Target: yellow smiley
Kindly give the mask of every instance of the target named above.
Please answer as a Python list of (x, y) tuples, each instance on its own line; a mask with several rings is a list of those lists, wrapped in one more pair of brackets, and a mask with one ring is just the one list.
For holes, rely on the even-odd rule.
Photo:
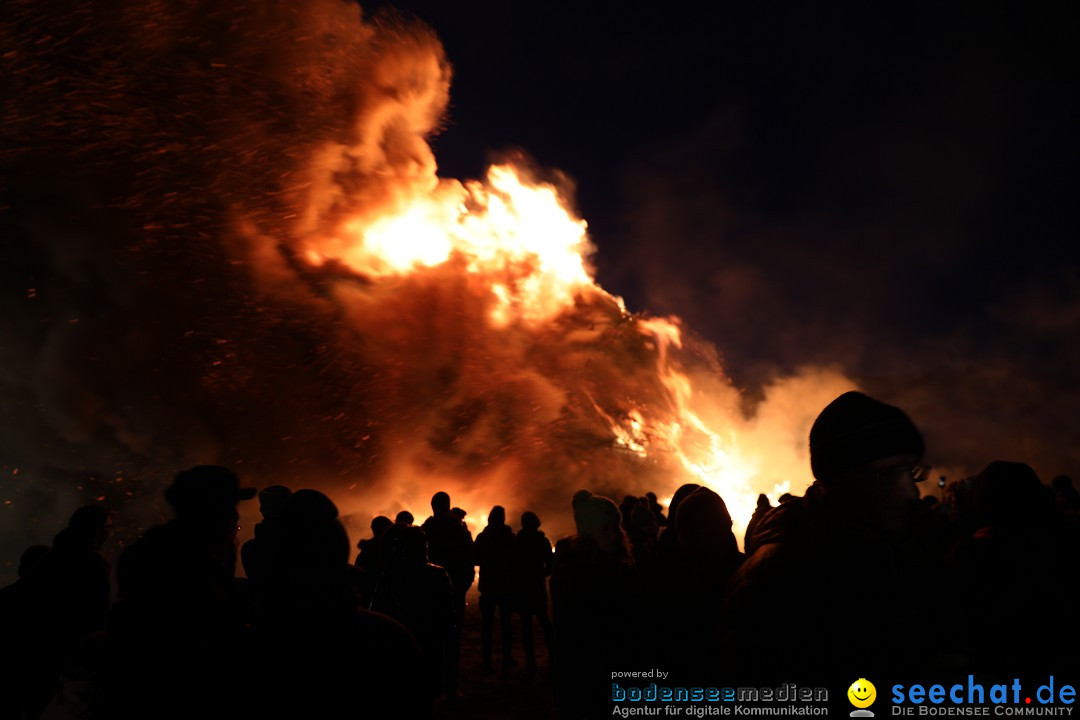
[(853, 706), (861, 709), (866, 708), (873, 704), (876, 698), (876, 689), (873, 684), (864, 678), (860, 678), (851, 685), (848, 690), (848, 697)]

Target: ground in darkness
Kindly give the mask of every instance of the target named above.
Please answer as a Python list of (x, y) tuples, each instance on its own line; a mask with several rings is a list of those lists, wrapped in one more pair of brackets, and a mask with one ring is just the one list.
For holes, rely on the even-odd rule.
[(500, 720), (511, 717), (515, 720), (550, 720), (556, 717), (552, 692), (549, 654), (538, 627), (533, 627), (538, 669), (531, 679), (524, 671), (524, 656), (521, 644), (521, 628), (519, 616), (514, 616), (513, 630), (514, 634), (513, 657), (517, 662), (516, 668), (501, 669), (499, 625), (497, 617), (495, 623), (493, 671), (485, 674), (482, 669), (481, 620), (478, 602), (479, 596), (474, 585), (468, 593), (464, 627), (461, 642), (460, 694), (454, 703), (441, 698), (435, 705), (435, 717), (439, 720)]

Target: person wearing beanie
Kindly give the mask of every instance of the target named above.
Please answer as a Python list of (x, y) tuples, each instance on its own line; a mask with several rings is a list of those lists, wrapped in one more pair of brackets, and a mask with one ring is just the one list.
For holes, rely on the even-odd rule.
[(919, 496), (915, 483), (923, 478), (916, 464), (923, 458), (924, 446), (922, 435), (903, 411), (855, 391), (842, 394), (823, 410), (813, 424), (809, 438), (811, 469), (816, 480), (815, 486), (837, 517), (837, 521), (859, 526), (856, 531), (877, 535), (895, 537), (904, 532), (912, 502)]
[[(947, 576), (952, 604), (968, 609), (951, 624), (956, 643), (980, 665), (1031, 671), (1076, 664), (1075, 650), (1080, 644), (1080, 627), (1072, 620), (1080, 593), (1076, 572), (1075, 537), (1067, 526), (1054, 521), (1053, 492), (1041, 482), (1033, 468), (1022, 462), (993, 461), (971, 480), (971, 500), (974, 529), (952, 546), (946, 558)], [(1043, 631), (1031, 632), (1038, 621), (1047, 621)], [(1023, 578), (1023, 582), (1002, 581), (1006, 578)]]
[(252, 499), (256, 493), (255, 487), (241, 487), (237, 475), (226, 467), (201, 465), (179, 472), (165, 491), (165, 499), (175, 512), (175, 519), (151, 528), (119, 556), (117, 572), (118, 600), (110, 612), (108, 629), (119, 663), (109, 671), (116, 674), (106, 685), (111, 689), (103, 717), (131, 717), (153, 715), (162, 697), (178, 698), (173, 710), (189, 714), (206, 707), (211, 697), (225, 689), (216, 672), (220, 649), (239, 625), (239, 608), (235, 591), (236, 538), (239, 502)]
[(658, 561), (661, 571), (666, 577), (664, 584), (669, 586), (672, 574), (678, 570), (680, 562), (681, 552), (679, 548), (677, 531), (675, 522), (680, 505), (688, 496), (701, 487), (697, 484), (684, 484), (677, 489), (670, 500), (668, 510), (669, 524), (661, 530), (658, 541)]
[[(282, 543), (273, 562), (264, 598), (248, 630), (232, 636), (221, 657), (228, 665), (228, 682), (214, 708), (221, 717), (293, 718), (298, 717), (348, 717), (357, 714), (358, 706), (380, 718), (391, 714), (375, 703), (393, 704), (399, 717), (429, 717), (441, 666), (440, 641), (446, 642), (452, 623), (450, 584), (443, 569), (426, 564), (424, 533), (417, 527), (399, 525), (385, 531), (387, 562), (412, 562), (421, 579), (406, 592), (417, 604), (408, 608), (391, 601), (372, 612), (361, 608), (349, 565), (350, 541), (336, 504), (326, 494), (313, 489), (299, 489), (289, 494), (282, 506)], [(396, 566), (379, 588), (388, 590), (408, 572)], [(417, 605), (430, 605), (427, 614), (420, 608), (419, 615), (431, 624), (417, 623)], [(391, 533), (396, 533), (401, 543), (391, 541)]]
[(824, 408), (811, 427), (809, 440), (812, 473), (819, 481), (828, 482), (840, 479), (855, 469), (883, 459), (911, 455), (918, 461), (924, 453), (923, 439), (917, 428), (901, 409), (886, 404), (857, 391), (850, 391), (841, 395)]
[(689, 494), (680, 504), (673, 518), (677, 541), (677, 551), (668, 570), (664, 592), (661, 596), (663, 617), (668, 618), (664, 651), (661, 657), (665, 667), (671, 667), (679, 678), (697, 672), (701, 678), (714, 671), (715, 648), (708, 643), (703, 643), (701, 638), (716, 636), (721, 619), (717, 611), (727, 583), (744, 559), (732, 530), (732, 520), (723, 498), (710, 488), (702, 487)]
[[(827, 405), (816, 418), (809, 433), (810, 470), (816, 480), (803, 497), (790, 499), (763, 516), (747, 543), (754, 551), (732, 577), (722, 605), (721, 649), (730, 671), (745, 679), (775, 677), (791, 671), (804, 678), (811, 667), (824, 678), (852, 672), (859, 678), (859, 667), (875, 667), (878, 673), (911, 671), (931, 650), (916, 622), (934, 584), (927, 576), (936, 570), (936, 559), (920, 555), (925, 544), (915, 542), (913, 517), (926, 509), (918, 500), (919, 463), (924, 453), (924, 441), (917, 427), (901, 409), (858, 392), (846, 392)], [(781, 618), (792, 618), (796, 610), (800, 621), (780, 623)]]
[(584, 489), (575, 495), (574, 516), (578, 537), (589, 537), (606, 553), (617, 552), (620, 545), (622, 545), (621, 526), (622, 515), (619, 509), (612, 500), (605, 497), (593, 495)]
[(556, 703), (562, 717), (591, 717), (610, 714), (610, 705), (605, 702), (603, 693), (596, 692), (597, 682), (603, 682), (597, 670), (624, 666), (643, 666), (656, 659), (629, 629), (637, 626), (644, 612), (641, 586), (622, 529), (619, 508), (611, 499), (582, 490), (575, 494), (571, 504), (578, 535), (557, 541), (550, 583), (556, 651), (553, 678)]

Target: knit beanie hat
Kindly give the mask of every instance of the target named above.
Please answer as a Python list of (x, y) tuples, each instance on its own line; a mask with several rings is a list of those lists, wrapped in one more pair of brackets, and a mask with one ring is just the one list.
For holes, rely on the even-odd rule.
[(264, 518), (270, 519), (282, 517), (292, 492), (288, 487), (280, 485), (271, 485), (259, 491), (258, 496), (260, 507), (260, 511)]
[(1038, 521), (1041, 507), (1050, 503), (1047, 492), (1034, 470), (1027, 464), (1016, 462), (994, 461), (972, 480), (971, 497), (977, 521), (982, 525), (1008, 526)]
[(618, 527), (620, 523), (621, 517), (619, 510), (615, 503), (606, 497), (596, 496), (586, 490), (579, 490), (574, 496), (572, 504), (575, 522), (578, 536), (584, 537), (591, 534), (610, 523)]
[(730, 514), (722, 497), (710, 489), (703, 487), (688, 495), (679, 506), (675, 522), (676, 530), (682, 533), (686, 528), (699, 529), (711, 526), (730, 528), (732, 524)]
[(920, 460), (924, 451), (923, 439), (917, 428), (901, 409), (878, 401), (862, 393), (853, 391), (843, 394), (830, 403), (818, 416), (811, 429), (809, 438), (812, 473), (819, 481), (826, 482), (845, 472), (880, 459), (898, 455), (913, 455)]

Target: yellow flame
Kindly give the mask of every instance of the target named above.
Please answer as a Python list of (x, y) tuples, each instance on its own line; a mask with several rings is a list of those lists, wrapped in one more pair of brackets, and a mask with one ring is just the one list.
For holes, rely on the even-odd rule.
[[(344, 221), (338, 238), (333, 238), (329, 245), (344, 248), (339, 259), (359, 273), (376, 278), (410, 273), (420, 267), (435, 267), (459, 257), (470, 273), (488, 280), (493, 303), (490, 319), (498, 327), (519, 319), (534, 321), (549, 319), (571, 305), (582, 288), (595, 287), (585, 259), (593, 249), (586, 235), (587, 222), (570, 214), (554, 186), (525, 181), (520, 170), (511, 165), (494, 165), (489, 168), (486, 182), (442, 180), (434, 192), (413, 197), (398, 212), (367, 222), (362, 217)], [(308, 252), (307, 258), (321, 262), (324, 255), (316, 249)]]
[(683, 467), (696, 482), (715, 491), (723, 498), (734, 521), (736, 536), (740, 538), (756, 504), (757, 492), (753, 488), (761, 470), (760, 463), (743, 451), (730, 424), (724, 433), (714, 431), (693, 409), (694, 389), (690, 378), (676, 366), (670, 356), (671, 349), (682, 346), (682, 331), (674, 321), (661, 318), (640, 320), (639, 326), (653, 335), (656, 341), (660, 377), (669, 394), (669, 400), (675, 408), (675, 422), (657, 423), (654, 429), (657, 446), (666, 446), (674, 452)]

